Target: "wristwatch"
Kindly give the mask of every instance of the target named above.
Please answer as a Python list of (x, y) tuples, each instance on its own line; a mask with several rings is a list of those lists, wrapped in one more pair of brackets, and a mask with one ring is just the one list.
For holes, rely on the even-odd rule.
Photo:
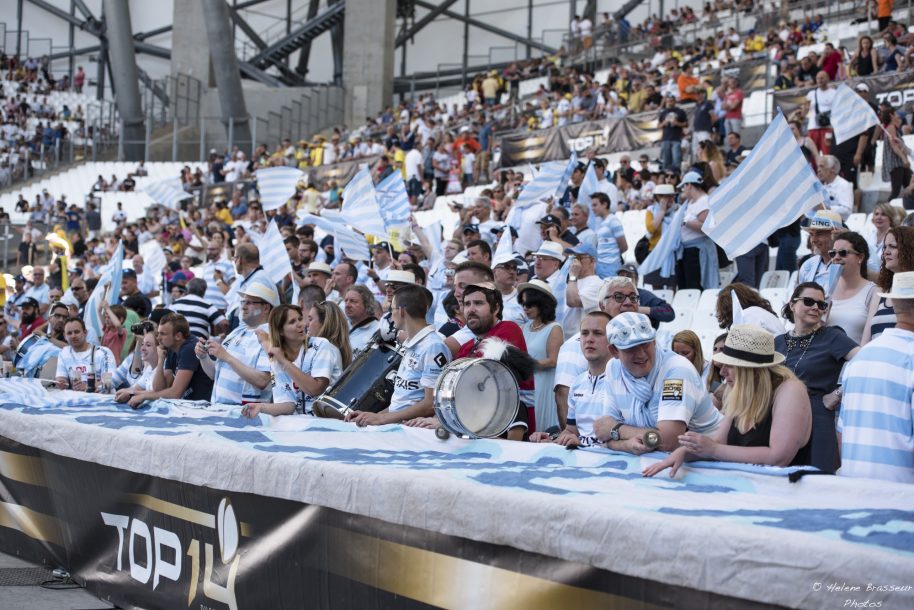
[(610, 441), (617, 441), (621, 440), (619, 431), (623, 424), (624, 423), (617, 423), (611, 431), (610, 436)]
[(578, 280), (577, 276), (569, 275), (567, 281), (571, 282), (575, 282)]

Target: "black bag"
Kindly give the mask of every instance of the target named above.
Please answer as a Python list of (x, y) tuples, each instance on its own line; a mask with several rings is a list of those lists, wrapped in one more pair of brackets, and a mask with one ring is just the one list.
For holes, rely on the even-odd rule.
[(816, 123), (819, 128), (827, 128), (831, 126), (830, 117), (831, 113), (830, 111), (824, 112), (820, 112), (818, 103), (817, 94), (817, 90), (814, 94), (815, 103)]
[(646, 259), (650, 252), (649, 241), (648, 237), (645, 235), (637, 242), (634, 250), (634, 254), (635, 258), (639, 265)]

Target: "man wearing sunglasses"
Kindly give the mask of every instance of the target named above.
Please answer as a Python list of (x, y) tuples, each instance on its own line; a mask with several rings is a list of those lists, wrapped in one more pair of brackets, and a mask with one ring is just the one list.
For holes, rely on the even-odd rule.
[(565, 296), (566, 300), (566, 313), (562, 322), (563, 330), (566, 336), (571, 336), (577, 332), (584, 315), (598, 309), (598, 302), (599, 292), (602, 282), (596, 272), (596, 249), (589, 243), (583, 242), (574, 247), (566, 249), (564, 253), (573, 257), (567, 280)]
[(814, 254), (801, 265), (798, 274), (797, 283), (815, 282), (822, 286), (829, 286), (829, 273), (828, 268), (831, 263), (831, 258), (828, 253), (832, 248), (835, 231), (846, 230), (839, 214), (830, 210), (818, 210), (816, 216), (802, 229), (808, 233)]

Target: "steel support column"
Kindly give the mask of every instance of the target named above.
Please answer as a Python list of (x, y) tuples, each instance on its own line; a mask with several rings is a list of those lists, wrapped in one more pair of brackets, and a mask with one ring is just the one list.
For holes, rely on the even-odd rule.
[[(306, 77), (308, 72), (308, 66), (310, 57), (311, 41), (308, 41), (301, 47), (297, 65), (295, 71), (303, 77)], [(308, 11), (306, 17), (306, 22), (315, 18), (318, 12), (319, 6), (319, 0), (310, 0)]]
[(145, 131), (134, 45), (130, 15), (129, 4), (120, 0), (102, 0), (107, 22), (107, 39), (110, 50), (109, 60), (111, 69), (112, 84), (115, 89), (117, 106), (121, 118), (124, 160), (141, 161), (144, 156), (144, 147)]
[(222, 0), (202, 0), (213, 70), (222, 110), (223, 120), (232, 127), (232, 139), (248, 143), (251, 139), (251, 130), (242, 87), (238, 61), (235, 53), (231, 22), (228, 5)]

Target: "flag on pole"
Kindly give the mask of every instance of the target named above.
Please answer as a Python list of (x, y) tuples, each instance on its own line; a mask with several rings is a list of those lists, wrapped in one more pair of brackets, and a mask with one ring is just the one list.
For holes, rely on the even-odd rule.
[(531, 182), (524, 187), (515, 203), (515, 207), (526, 207), (548, 197), (554, 197), (558, 192), (560, 197), (564, 191), (573, 169), (577, 162), (576, 154), (573, 153), (569, 162), (555, 161), (540, 165), (540, 169)]
[(765, 240), (776, 230), (793, 222), (808, 210), (824, 203), (824, 188), (806, 160), (783, 115), (779, 113), (743, 163), (710, 194), (710, 209), (703, 226), (703, 232), (724, 249), (728, 257), (732, 259), (747, 252)]
[(662, 277), (673, 277), (675, 273), (676, 256), (681, 242), (681, 227), (687, 206), (681, 203), (669, 225), (664, 225), (660, 240), (643, 261), (639, 267), (639, 275), (643, 277), (659, 269)]
[(597, 179), (593, 162), (590, 162), (586, 170), (578, 192), (577, 202), (586, 206), (588, 210), (588, 227), (595, 232), (601, 223), (601, 219), (593, 213), (591, 202), (591, 196), (599, 191), (599, 183)]
[(343, 190), (343, 205), (341, 216), (346, 223), (365, 233), (382, 236), (387, 233), (369, 170), (367, 168), (358, 172), (349, 182)]
[(411, 209), (405, 184), (400, 171), (394, 171), (376, 185), (377, 198), (383, 221), (388, 233), (395, 228), (408, 227)]
[(576, 151), (572, 151), (571, 156), (564, 169), (559, 183), (557, 186), (554, 197), (558, 200), (562, 198), (568, 185), (568, 183), (573, 172), (578, 163)]
[(505, 226), (497, 245), (492, 261), (492, 267), (514, 260), (513, 244), (510, 227)]
[(281, 235), (276, 224), (275, 220), (271, 220), (264, 234), (258, 238), (254, 232), (249, 233), (259, 250), (261, 264), (273, 283), (280, 283), (288, 274), (292, 273), (292, 266)]
[(96, 345), (100, 343), (103, 333), (102, 319), (98, 311), (98, 307), (105, 295), (106, 288), (110, 286), (107, 301), (110, 306), (118, 303), (121, 286), (124, 254), (123, 243), (120, 241), (109, 263), (103, 271), (97, 284), (86, 303), (83, 315), (87, 330), (87, 340), (91, 343)]
[(270, 167), (256, 170), (255, 174), (257, 182), (257, 188), (260, 195), (263, 211), (277, 210), (295, 195), (297, 185), (305, 173), (295, 167), (283, 167)]
[(154, 201), (172, 209), (178, 209), (180, 201), (194, 197), (191, 193), (184, 191), (180, 178), (174, 178), (151, 183), (146, 185), (142, 190), (150, 196)]
[(344, 224), (342, 217), (318, 216), (306, 213), (299, 215), (299, 224), (313, 224), (334, 237), (334, 247), (340, 249), (344, 257), (354, 260), (370, 261), (371, 257), (367, 241), (364, 236)]
[(840, 144), (854, 136), (880, 124), (879, 118), (869, 103), (844, 83), (837, 85), (835, 96), (831, 108), (831, 124), (834, 132), (835, 144)]

